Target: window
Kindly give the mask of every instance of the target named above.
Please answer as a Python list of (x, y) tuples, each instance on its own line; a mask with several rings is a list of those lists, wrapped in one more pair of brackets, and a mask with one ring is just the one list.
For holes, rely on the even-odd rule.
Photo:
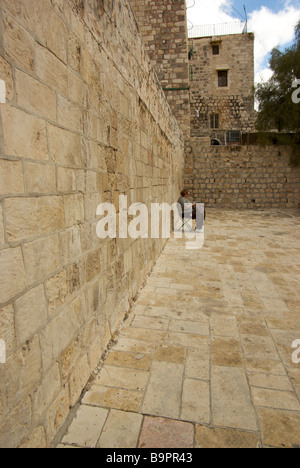
[(241, 141), (241, 136), (240, 131), (229, 131), (228, 135), (229, 139), (229, 142), (236, 142), (236, 143)]
[(212, 51), (213, 55), (219, 55), (220, 52), (219, 45), (213, 45), (212, 47)]
[(218, 71), (218, 87), (227, 87), (228, 85), (228, 70), (220, 70), (222, 71)]
[(219, 114), (211, 114), (210, 117), (210, 128), (213, 129), (218, 129), (219, 127)]

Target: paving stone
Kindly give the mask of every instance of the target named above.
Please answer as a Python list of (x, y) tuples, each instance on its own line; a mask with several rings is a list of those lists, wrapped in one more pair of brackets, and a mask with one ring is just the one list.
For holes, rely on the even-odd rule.
[(160, 318), (158, 319), (150, 317), (147, 317), (136, 315), (131, 325), (134, 327), (141, 328), (151, 329), (156, 330), (154, 329), (161, 330), (167, 330), (169, 326), (169, 320), (167, 319)]
[(211, 345), (211, 356), (212, 364), (224, 366), (229, 366), (242, 367), (243, 363), (242, 353), (241, 351), (240, 344), (238, 340), (229, 338), (213, 337)]
[(107, 386), (112, 387), (122, 388), (132, 390), (142, 390), (145, 388), (148, 377), (148, 373), (143, 371), (137, 371), (132, 369), (122, 368), (108, 365), (104, 365), (98, 377), (95, 382), (95, 385)]
[(84, 404), (89, 405), (110, 408), (120, 409), (126, 411), (139, 412), (143, 398), (143, 392), (141, 392), (116, 388), (112, 388), (98, 385), (96, 385), (88, 392), (87, 392), (82, 401)]
[(99, 438), (108, 414), (108, 410), (100, 408), (95, 408), (85, 405), (81, 405), (77, 412), (76, 416), (72, 422), (67, 432), (62, 441), (65, 444), (75, 444), (81, 447), (85, 447), (92, 448), (96, 447), (97, 442)]
[(138, 448), (183, 448), (193, 448), (194, 430), (193, 424), (169, 419), (159, 418), (146, 416), (143, 425), (139, 441)]
[(151, 373), (142, 408), (143, 414), (148, 414), (167, 417), (175, 419), (179, 419), (180, 415), (181, 398), (183, 375), (184, 368), (183, 365), (166, 362), (153, 361)]
[(212, 366), (212, 378), (211, 382), (212, 392), (212, 416), (213, 424), (225, 427), (231, 427), (249, 430), (256, 430), (257, 426), (254, 408), (252, 402), (249, 387), (244, 373), (242, 369), (234, 367), (230, 367)]
[(208, 383), (200, 380), (189, 379), (185, 379), (183, 385), (182, 404), (181, 419), (187, 421), (197, 422), (202, 423), (210, 423), (210, 392)]
[(196, 425), (195, 434), (195, 448), (257, 448), (259, 445), (259, 439), (257, 434), (248, 432), (244, 432), (235, 430), (218, 428), (211, 428), (203, 426)]
[(294, 393), (283, 391), (271, 389), (259, 388), (252, 388), (252, 396), (254, 405), (264, 407), (276, 408), (290, 410), (300, 411), (300, 404), (297, 397)]
[(292, 391), (292, 386), (288, 377), (284, 375), (273, 375), (265, 373), (253, 373), (248, 373), (248, 377), (250, 385), (256, 387), (261, 387), (288, 391)]
[(185, 372), (186, 377), (196, 379), (209, 380), (210, 372), (210, 356), (208, 351), (204, 350), (188, 349)]
[(115, 366), (130, 368), (138, 370), (149, 370), (150, 364), (152, 359), (150, 355), (146, 355), (141, 353), (129, 353), (116, 351), (112, 351), (108, 356), (106, 360), (106, 364), (110, 365)]
[(141, 426), (143, 418), (142, 415), (138, 414), (115, 410), (111, 410), (108, 417), (97, 446), (97, 448), (135, 448), (137, 445)]
[(300, 412), (294, 412), (271, 409), (258, 409), (258, 416), (261, 429), (262, 443), (267, 446), (293, 448), (300, 447)]

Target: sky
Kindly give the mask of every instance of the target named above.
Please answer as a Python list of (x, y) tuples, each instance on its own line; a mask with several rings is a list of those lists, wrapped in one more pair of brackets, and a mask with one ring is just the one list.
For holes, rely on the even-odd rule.
[(294, 29), (300, 18), (300, 0), (191, 0), (187, 0), (188, 27), (206, 24), (228, 23), (245, 20), (245, 14), (244, 7), (245, 5), (248, 21), (248, 32), (253, 32), (255, 36), (255, 82), (265, 81), (269, 79), (272, 73), (269, 67), (270, 52), (275, 47), (279, 47), (282, 51), (293, 42), (294, 36)]

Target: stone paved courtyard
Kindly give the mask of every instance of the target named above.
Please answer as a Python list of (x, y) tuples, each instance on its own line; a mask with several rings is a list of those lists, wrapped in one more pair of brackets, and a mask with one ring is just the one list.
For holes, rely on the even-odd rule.
[(185, 250), (185, 239), (170, 239), (138, 299), (114, 346), (110, 350), (98, 374), (86, 390), (80, 403), (71, 414), (57, 447), (141, 448), (270, 447), (294, 447), (300, 445), (300, 364), (293, 363), (293, 342), (300, 339), (300, 212), (278, 210), (251, 212), (208, 210), (205, 228), (205, 244), (201, 250)]

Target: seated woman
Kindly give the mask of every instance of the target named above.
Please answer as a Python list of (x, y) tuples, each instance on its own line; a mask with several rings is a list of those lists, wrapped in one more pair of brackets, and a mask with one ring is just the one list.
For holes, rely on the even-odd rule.
[(196, 202), (193, 203), (189, 201), (190, 192), (188, 190), (184, 189), (181, 193), (177, 203), (181, 205), (182, 211), (182, 217), (185, 219), (196, 219), (196, 232), (203, 232), (204, 228), (205, 212), (204, 208), (204, 204)]

